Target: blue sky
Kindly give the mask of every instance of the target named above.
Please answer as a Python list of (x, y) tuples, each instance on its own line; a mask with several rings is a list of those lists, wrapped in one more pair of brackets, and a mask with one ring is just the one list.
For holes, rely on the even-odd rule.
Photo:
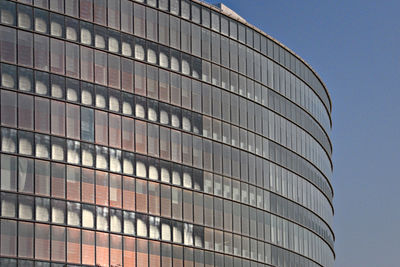
[(333, 130), (331, 135), (333, 143), (335, 206), (334, 228), (336, 235), (336, 266), (345, 267), (361, 266), (366, 267), (388, 267), (399, 266), (400, 238), (400, 177), (399, 173), (400, 161), (400, 63), (400, 1), (373, 0), (329, 1), (309, 0), (305, 1), (293, 0), (282, 1), (262, 0), (223, 0), (223, 3), (235, 11), (249, 22), (288, 46), (311, 65), (317, 71), (328, 87), (333, 103)]

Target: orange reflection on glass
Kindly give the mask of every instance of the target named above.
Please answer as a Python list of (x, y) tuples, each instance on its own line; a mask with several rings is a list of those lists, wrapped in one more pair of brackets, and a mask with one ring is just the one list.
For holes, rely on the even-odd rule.
[(45, 260), (49, 260), (50, 258), (50, 229), (49, 225), (40, 224), (36, 224), (35, 227), (35, 249), (36, 247), (35, 254), (35, 258), (38, 259)]
[(67, 169), (67, 198), (68, 200), (72, 200), (79, 201), (80, 199), (80, 167), (68, 166)]
[(135, 244), (136, 238), (125, 236), (123, 237), (124, 241), (124, 266), (127, 267), (135, 267), (136, 265), (136, 259)]
[(65, 228), (63, 227), (56, 226), (52, 226), (52, 237), (51, 252), (51, 256), (52, 260), (59, 261), (65, 261)]
[(149, 257), (150, 255), (149, 265), (152, 267), (159, 267), (160, 265), (160, 243), (155, 241), (150, 241), (149, 244)]
[(108, 172), (96, 171), (96, 204), (103, 205), (108, 205)]
[(94, 171), (89, 169), (82, 168), (82, 201), (85, 202), (90, 203), (94, 203)]
[(71, 263), (75, 263), (79, 264), (80, 262), (80, 249), (81, 251), (80, 244), (80, 231), (79, 229), (67, 228), (67, 261)]
[(51, 188), (52, 196), (57, 197), (64, 198), (65, 196), (65, 166), (64, 164), (52, 163), (52, 177)]
[(137, 205), (136, 210), (140, 212), (147, 212), (147, 205), (148, 207), (147, 200), (147, 182), (143, 180), (137, 179), (136, 182), (136, 203)]
[(114, 174), (110, 174), (110, 206), (121, 208), (122, 201), (121, 190), (121, 176), (119, 175)]
[(135, 210), (135, 179), (127, 176), (123, 176), (123, 208), (127, 210)]
[(109, 243), (108, 245), (109, 239), (108, 234), (104, 233), (96, 232), (96, 265), (99, 266), (109, 266)]
[(95, 236), (93, 231), (90, 231), (82, 230), (82, 264), (93, 265), (95, 264), (95, 248), (94, 244), (95, 240)]
[(148, 241), (146, 240), (141, 239), (137, 239), (137, 265), (141, 267), (147, 267), (148, 265)]
[(122, 266), (122, 237), (118, 235), (110, 235), (110, 265), (113, 266), (117, 267), (118, 266)]

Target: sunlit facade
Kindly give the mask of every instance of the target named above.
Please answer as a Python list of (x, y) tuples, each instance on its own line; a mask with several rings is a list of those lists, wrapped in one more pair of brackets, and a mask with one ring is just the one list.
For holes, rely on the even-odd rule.
[(187, 267), (232, 266), (258, 267), (265, 266), (334, 266), (333, 205), (331, 143), (329, 137), (331, 126), (331, 102), (328, 92), (318, 76), (301, 58), (224, 6), (216, 7), (199, 1), (179, 0), (24, 0), (16, 1), (0, 0), (0, 158), (1, 162), (0, 185), (0, 266), (183, 266)]

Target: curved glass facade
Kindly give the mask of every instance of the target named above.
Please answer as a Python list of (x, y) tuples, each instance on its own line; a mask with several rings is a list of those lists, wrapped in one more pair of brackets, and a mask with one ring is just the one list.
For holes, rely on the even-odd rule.
[(331, 227), (333, 214), (332, 161), (330, 98), (322, 82), (304, 61), (260, 30), (208, 4), (186, 0), (24, 0), (16, 1), (0, 0), (0, 159), (1, 163), (0, 184), (0, 266), (183, 266), (188, 267), (235, 266), (333, 266), (335, 237)]

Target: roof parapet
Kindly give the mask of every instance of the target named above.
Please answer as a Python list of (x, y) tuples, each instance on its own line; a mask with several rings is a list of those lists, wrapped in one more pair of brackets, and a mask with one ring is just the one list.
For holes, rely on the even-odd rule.
[(238, 20), (239, 21), (244, 22), (242, 23), (246, 23), (248, 22), (234, 11), (222, 3), (219, 3), (214, 5), (219, 8), (221, 11), (221, 12)]

